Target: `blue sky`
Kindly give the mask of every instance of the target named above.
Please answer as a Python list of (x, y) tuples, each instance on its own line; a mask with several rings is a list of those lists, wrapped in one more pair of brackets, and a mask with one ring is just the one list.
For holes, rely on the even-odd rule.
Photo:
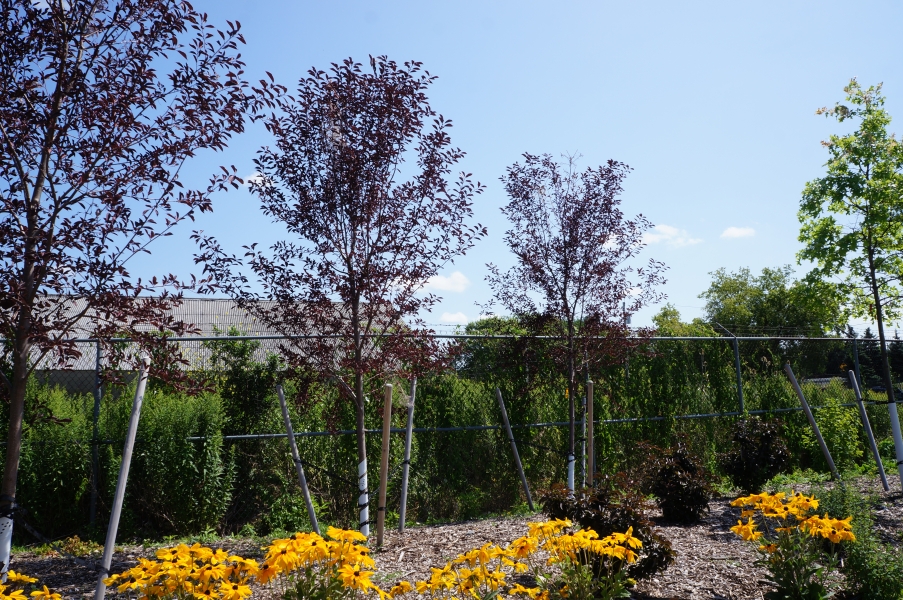
[[(248, 77), (255, 81), (268, 71), (290, 88), (313, 66), (323, 69), (349, 56), (366, 63), (368, 55), (387, 55), (395, 61), (417, 60), (439, 78), (428, 93), (433, 108), (454, 122), (452, 141), (468, 153), (460, 168), (487, 185), (474, 207), (477, 220), (488, 227), (489, 236), (467, 255), (446, 268), (433, 287), (445, 297), (426, 322), (445, 325), (479, 316), (478, 303), (489, 299), (485, 263), (512, 264), (502, 239), (507, 224), (498, 209), (507, 202), (499, 178), (522, 153), (580, 153), (582, 166), (596, 166), (613, 157), (635, 169), (626, 180), (622, 207), (628, 215), (641, 213), (656, 225), (644, 253), (669, 265), (664, 292), (686, 319), (702, 315), (700, 295), (716, 268), (758, 270), (795, 262), (799, 226), (796, 215), (804, 182), (822, 175), (827, 153), (818, 142), (843, 129), (834, 121), (815, 115), (815, 109), (843, 99), (843, 86), (855, 75), (864, 86), (883, 82), (889, 112), (899, 118), (890, 129), (903, 134), (903, 2), (615, 2), (607, 0), (580, 2), (300, 2), (195, 0), (195, 8), (208, 12), (213, 23), (239, 19), (248, 44), (242, 49)], [(192, 264), (191, 228), (204, 230), (238, 253), (242, 243), (270, 244), (283, 234), (260, 214), (256, 199), (243, 189), (216, 196), (214, 210), (152, 247), (153, 256), (134, 261), (131, 273), (146, 277), (164, 270), (184, 276), (199, 269)], [(255, 124), (223, 153), (201, 155), (190, 163), (188, 181), (204, 182), (219, 164), (235, 165), (242, 176), (253, 173), (252, 160), (258, 148), (271, 142), (266, 132)], [(648, 324), (659, 307), (649, 307), (634, 317), (634, 325)]]

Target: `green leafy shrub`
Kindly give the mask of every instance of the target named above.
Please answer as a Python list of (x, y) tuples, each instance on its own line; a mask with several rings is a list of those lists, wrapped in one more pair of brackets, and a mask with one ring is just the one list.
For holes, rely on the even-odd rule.
[(721, 467), (735, 486), (747, 492), (752, 493), (762, 488), (766, 481), (788, 468), (790, 455), (785, 441), (782, 436), (779, 423), (760, 419), (755, 417), (749, 417), (736, 422), (732, 430), (732, 438), (733, 444), (731, 450), (719, 456)]
[(892, 472), (896, 470), (896, 458), (894, 442), (891, 438), (886, 438), (879, 441), (878, 444), (879, 455), (881, 458), (886, 472)]
[[(860, 440), (861, 421), (856, 408), (841, 406), (841, 401), (835, 396), (829, 396), (824, 399), (821, 407), (813, 410), (813, 415), (838, 470), (843, 471), (854, 469), (863, 457), (863, 446)], [(809, 454), (814, 465), (822, 470), (829, 470), (813, 430), (807, 427), (802, 434), (802, 444)]]
[(689, 447), (685, 436), (678, 436), (676, 442), (670, 448), (664, 449), (646, 443), (640, 447), (640, 452), (648, 456), (644, 468), (644, 491), (648, 490), (656, 497), (656, 501), (666, 520), (684, 523), (697, 522), (708, 509), (709, 500), (714, 496), (713, 475), (706, 469), (701, 460)]
[[(91, 395), (69, 395), (62, 388), (45, 386), (32, 382), (28, 385), (26, 401), (26, 422), (30, 422), (24, 432), (18, 479), (17, 502), (26, 511), (24, 518), (46, 537), (54, 538), (70, 535), (86, 524), (90, 491), (90, 443), (92, 427), (89, 415), (93, 404)], [(40, 409), (45, 418), (33, 413)]]
[[(261, 356), (261, 342), (254, 340), (215, 339), (204, 342), (204, 347), (210, 350), (213, 379), (222, 401), (223, 420), (222, 427), (223, 435), (242, 435), (281, 432), (284, 428), (275, 386), (280, 382), (285, 366), (277, 355), (270, 353)], [(288, 494), (288, 489), (292, 489), (292, 476), (286, 476), (284, 467), (288, 448), (286, 442), (260, 439), (245, 439), (227, 442), (226, 447), (237, 485), (232, 488), (230, 501), (221, 524), (221, 530), (234, 533), (249, 524), (264, 533), (271, 531), (270, 521), (276, 529), (291, 529), (297, 521), (292, 517), (286, 517), (281, 507), (292, 504), (293, 500)], [(225, 334), (229, 336), (246, 335), (240, 330), (232, 326)], [(285, 385), (287, 401), (294, 397), (293, 385)], [(296, 428), (300, 423), (295, 419)]]
[(900, 550), (882, 542), (873, 529), (874, 516), (872, 506), (875, 499), (864, 496), (851, 487), (839, 485), (832, 489), (816, 491), (821, 503), (820, 508), (831, 514), (844, 515), (852, 515), (853, 532), (856, 537), (856, 542), (843, 542), (842, 548), (845, 554), (843, 569), (845, 576), (847, 590), (862, 599), (877, 600), (900, 600), (903, 596), (903, 554)]
[[(213, 394), (194, 396), (152, 390), (145, 396), (126, 491), (124, 528), (132, 534), (152, 535), (196, 533), (217, 527), (229, 503), (233, 476), (232, 466), (224, 460), (222, 437), (223, 412), (219, 397)], [(132, 401), (131, 394), (122, 393), (118, 400), (111, 401), (103, 423), (106, 435), (117, 442), (125, 437)], [(111, 449), (108, 458), (108, 497), (112, 497), (120, 462), (117, 443), (116, 454)], [(192, 437), (204, 439), (188, 440)]]
[(670, 542), (654, 529), (646, 513), (646, 499), (635, 490), (637, 486), (621, 473), (614, 476), (602, 475), (597, 478), (596, 487), (577, 490), (572, 496), (566, 486), (558, 483), (539, 495), (545, 513), (554, 519), (569, 519), (584, 528), (594, 529), (601, 537), (633, 528), (633, 535), (642, 541), (638, 560), (627, 568), (627, 574), (634, 579), (645, 579), (665, 570), (673, 561), (675, 555)]

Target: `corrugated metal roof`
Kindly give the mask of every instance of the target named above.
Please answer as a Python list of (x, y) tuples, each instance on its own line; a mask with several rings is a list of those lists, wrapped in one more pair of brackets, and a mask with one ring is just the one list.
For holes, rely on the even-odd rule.
[[(232, 327), (236, 328), (244, 335), (279, 335), (280, 332), (266, 326), (240, 307), (230, 299), (184, 298), (181, 305), (171, 311), (172, 316), (187, 323), (193, 323), (200, 331), (199, 335), (205, 337), (216, 335), (217, 330), (223, 335)], [(276, 303), (269, 301), (262, 301), (257, 304), (267, 307)]]
[[(280, 335), (279, 331), (267, 327), (230, 299), (202, 298), (183, 298), (180, 306), (174, 308), (169, 312), (175, 319), (194, 324), (200, 332), (190, 337), (209, 338), (228, 334), (230, 328), (236, 328), (242, 335), (257, 336)], [(200, 339), (196, 342), (180, 342), (183, 352), (195, 368), (206, 365), (210, 358), (210, 351)], [(65, 366), (70, 369), (94, 370), (96, 358), (96, 347), (94, 343), (77, 343), (77, 349), (82, 355)], [(68, 338), (91, 338), (94, 330), (94, 316), (90, 311), (76, 322)], [(81, 298), (57, 298), (65, 304), (64, 313), (73, 316), (85, 309), (85, 300)], [(262, 340), (255, 359), (262, 360), (267, 352), (276, 352), (278, 347), (278, 340)], [(55, 354), (51, 353), (39, 361), (38, 370), (59, 368)], [(32, 350), (33, 360), (38, 361), (39, 349)], [(259, 304), (271, 305), (276, 303), (268, 301), (264, 301)], [(139, 324), (138, 329), (144, 329)]]
[[(255, 336), (281, 336), (282, 332), (266, 326), (230, 299), (202, 298), (183, 298), (180, 305), (170, 310), (170, 315), (176, 319), (192, 324), (198, 329), (198, 333), (186, 337), (199, 338), (195, 340), (176, 342), (191, 365), (187, 368), (208, 368), (213, 350), (202, 339), (226, 335), (233, 326), (240, 335)], [(80, 370), (94, 370), (97, 354), (94, 342), (83, 342), (76, 345), (81, 356), (69, 362), (62, 368)], [(90, 312), (78, 320), (69, 338), (92, 338), (94, 315)], [(279, 353), (280, 340), (258, 340), (258, 348), (254, 355), (255, 360), (264, 360), (268, 353)], [(38, 363), (38, 370), (54, 370), (62, 367), (57, 362), (56, 356), (52, 353), (38, 361), (39, 352), (36, 348), (33, 352), (33, 360)], [(68, 302), (64, 312), (73, 316), (85, 308), (85, 300), (57, 297), (63, 302)], [(276, 305), (275, 301), (260, 301), (264, 307)]]

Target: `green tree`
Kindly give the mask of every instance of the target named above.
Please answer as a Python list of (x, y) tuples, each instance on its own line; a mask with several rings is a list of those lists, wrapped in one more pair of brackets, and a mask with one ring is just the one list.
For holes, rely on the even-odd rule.
[(679, 311), (671, 304), (667, 302), (652, 319), (656, 329), (655, 333), (657, 336), (670, 337), (715, 337), (718, 335), (712, 327), (707, 323), (696, 317), (689, 323), (681, 321), (681, 316)]
[[(845, 89), (847, 104), (837, 103), (834, 108), (821, 108), (816, 113), (836, 118), (841, 123), (851, 119), (859, 126), (847, 135), (833, 135), (823, 144), (829, 152), (826, 176), (808, 182), (803, 193), (799, 217), (802, 226), (799, 239), (805, 245), (798, 255), (799, 260), (810, 260), (816, 264), (813, 274), (823, 279), (837, 278), (842, 280), (854, 314), (874, 320), (877, 326), (880, 351), (880, 370), (887, 393), (892, 425), (898, 429), (895, 400), (890, 372), (884, 322), (899, 315), (901, 293), (900, 278), (903, 273), (903, 146), (887, 129), (892, 117), (884, 110), (880, 84), (864, 90), (854, 78)], [(897, 461), (903, 460), (903, 449), (896, 443)], [(903, 463), (899, 470), (903, 478)]]
[(707, 321), (719, 323), (736, 335), (757, 335), (780, 336), (794, 335), (819, 336), (842, 323), (843, 312), (836, 286), (814, 277), (801, 280), (792, 280), (793, 269), (789, 266), (763, 269), (761, 275), (755, 276), (747, 267), (731, 273), (722, 268), (710, 274), (714, 277), (708, 289), (698, 296), (706, 301), (705, 316)]

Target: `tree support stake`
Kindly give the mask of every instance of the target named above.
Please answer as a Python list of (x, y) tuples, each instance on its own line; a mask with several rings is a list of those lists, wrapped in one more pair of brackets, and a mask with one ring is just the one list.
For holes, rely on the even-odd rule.
[(862, 398), (856, 375), (854, 371), (848, 371), (849, 378), (855, 395), (860, 415), (873, 457), (875, 459), (884, 490), (889, 491), (889, 485), (883, 465), (868, 418)]
[(522, 465), (510, 424), (501, 392), (499, 388), (496, 389), (497, 398), (503, 421), (513, 452), (516, 467), (527, 499), (528, 505), (531, 511), (535, 510), (528, 484)]
[(831, 471), (832, 475), (836, 480), (841, 480), (828, 448), (822, 436), (812, 413), (809, 405), (805, 398), (800, 386), (797, 381), (793, 373), (791, 366), (787, 362), (784, 369), (789, 378), (791, 383), (799, 398), (804, 411), (811, 426), (816, 436), (818, 442)]
[(95, 600), (102, 600), (105, 594), (106, 586), (104, 580), (110, 575), (109, 571), (111, 564), (128, 475), (132, 455), (140, 417), (141, 408), (145, 392), (151, 358), (144, 356), (132, 408), (123, 453), (110, 519), (106, 536), (98, 581), (95, 592)]
[(399, 531), (403, 532), (405, 528), (409, 473), (412, 440), (413, 422), (415, 402), (417, 382), (416, 376), (411, 383), (411, 392), (408, 405), (406, 429), (405, 430), (405, 441), (404, 460), (402, 468), (402, 479), (399, 522)]
[(282, 385), (277, 385), (277, 393), (280, 403), (284, 422), (293, 460), (301, 489), (305, 500), (309, 517), (313, 531), (319, 535), (320, 531), (315, 511), (310, 494), (303, 466), (297, 446), (286, 402)]

